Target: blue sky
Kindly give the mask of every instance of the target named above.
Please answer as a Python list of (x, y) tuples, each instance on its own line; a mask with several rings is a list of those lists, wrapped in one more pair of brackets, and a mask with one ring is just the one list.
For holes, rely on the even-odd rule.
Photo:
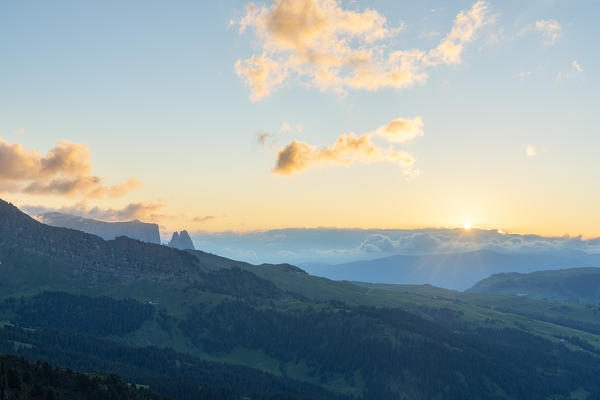
[[(247, 1), (202, 2), (114, 1), (96, 2), (54, 1), (14, 2), (0, 5), (0, 137), (4, 141), (44, 155), (61, 140), (88, 144), (94, 173), (112, 185), (135, 177), (143, 186), (118, 197), (97, 197), (76, 194), (29, 194), (8, 189), (2, 196), (17, 203), (58, 208), (79, 205), (114, 209), (149, 202), (161, 206), (160, 211), (137, 215), (158, 222), (168, 229), (241, 230), (304, 226), (376, 227), (394, 228), (472, 224), (514, 231), (597, 236), (600, 223), (596, 205), (600, 202), (597, 125), (598, 56), (594, 42), (600, 31), (593, 19), (600, 7), (592, 1), (487, 1), (489, 21), (463, 49), (460, 63), (428, 68), (428, 81), (405, 88), (319, 90), (305, 78), (292, 77), (259, 101), (250, 100), (251, 90), (236, 73), (235, 63), (262, 52), (264, 44), (251, 28), (240, 34), (239, 24), (229, 25), (245, 16)], [(315, 166), (288, 177), (272, 173), (278, 150), (295, 140), (317, 148), (331, 146), (342, 133), (365, 134), (398, 118), (419, 117), (424, 121), (424, 135), (395, 147), (412, 155), (420, 175), (408, 178), (395, 163), (383, 162)], [(386, 18), (388, 27), (405, 27), (385, 42), (387, 49), (433, 49), (451, 31), (458, 13), (472, 8), (475, 2), (343, 1), (339, 7), (361, 13), (370, 8)], [(295, 129), (284, 133), (272, 150), (256, 143), (257, 132), (277, 133), (285, 121)], [(561, 27), (549, 33), (535, 26), (538, 21), (554, 21)], [(534, 146), (536, 156), (526, 156), (526, 147)]]

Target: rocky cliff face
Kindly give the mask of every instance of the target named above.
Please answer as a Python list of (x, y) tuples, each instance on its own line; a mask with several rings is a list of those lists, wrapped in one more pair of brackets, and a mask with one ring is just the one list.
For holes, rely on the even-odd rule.
[(68, 214), (54, 212), (52, 213), (47, 213), (41, 216), (41, 220), (45, 223), (49, 225), (68, 228), (78, 230), (99, 236), (106, 240), (112, 240), (120, 236), (126, 236), (130, 238), (150, 243), (161, 244), (159, 228), (158, 224), (146, 223), (136, 220), (125, 222), (107, 222), (84, 218)]
[(178, 249), (182, 250), (189, 249), (195, 250), (193, 243), (187, 231), (183, 230), (180, 232), (174, 232), (170, 242), (169, 242), (168, 246)]

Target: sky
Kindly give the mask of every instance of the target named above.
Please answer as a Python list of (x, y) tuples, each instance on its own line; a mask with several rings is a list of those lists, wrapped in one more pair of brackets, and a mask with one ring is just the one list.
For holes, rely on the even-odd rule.
[(597, 15), (600, 5), (590, 0), (467, 1), (371, 1), (301, 0), (200, 2), (196, 1), (33, 1), (0, 4), (0, 197), (21, 206), (38, 206), (106, 220), (138, 219), (156, 222), (166, 231), (183, 229), (212, 232), (317, 227), (403, 229), (470, 226), (509, 232), (600, 237), (600, 187), (598, 89)]

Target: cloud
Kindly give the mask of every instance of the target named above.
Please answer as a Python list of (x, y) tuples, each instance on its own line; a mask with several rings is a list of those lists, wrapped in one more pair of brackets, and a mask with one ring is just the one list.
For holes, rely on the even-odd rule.
[(530, 71), (521, 71), (517, 73), (517, 77), (523, 79), (529, 78), (532, 74), (532, 72)]
[(291, 125), (287, 122), (283, 122), (280, 127), (280, 133), (284, 133), (292, 131), (292, 129)]
[(398, 245), (397, 243), (391, 240), (388, 236), (381, 234), (371, 234), (359, 245), (358, 249), (365, 252), (370, 253), (392, 252), (397, 249)]
[(573, 69), (578, 73), (583, 73), (584, 71), (582, 67), (580, 65), (575, 59), (571, 64)]
[(131, 203), (120, 209), (110, 208), (91, 207), (84, 202), (80, 202), (72, 206), (65, 206), (58, 208), (53, 208), (42, 206), (36, 206), (28, 205), (20, 207), (25, 211), (31, 215), (39, 217), (43, 220), (43, 215), (47, 213), (57, 212), (74, 215), (80, 217), (112, 222), (119, 221), (125, 221), (134, 219), (147, 220), (152, 220), (156, 219), (156, 212), (164, 207), (162, 203), (151, 202)]
[(533, 157), (537, 155), (537, 152), (535, 147), (533, 146), (527, 146), (525, 150), (526, 155), (529, 157)]
[(267, 141), (271, 138), (273, 137), (273, 135), (267, 132), (260, 132), (256, 134), (256, 138), (257, 144), (261, 145), (262, 146), (266, 145)]
[(416, 117), (412, 119), (406, 119), (400, 118), (392, 120), (390, 123), (377, 129), (375, 134), (391, 142), (398, 142), (396, 143), (406, 142), (414, 139), (417, 137), (423, 136), (423, 121), (421, 117)]
[(250, 99), (256, 101), (270, 94), (273, 88), (281, 84), (288, 75), (287, 67), (271, 59), (264, 53), (260, 56), (254, 55), (250, 58), (243, 61), (237, 60), (235, 67), (236, 73), (245, 80), (246, 85), (252, 88)]
[(397, 152), (393, 150), (380, 148), (373, 143), (368, 135), (357, 136), (353, 133), (341, 135), (332, 147), (325, 147), (318, 150), (304, 142), (294, 141), (278, 151), (276, 165), (272, 172), (283, 175), (290, 175), (315, 166), (324, 165), (349, 165), (356, 161), (371, 163), (384, 161), (397, 163), (408, 172), (414, 163), (414, 158), (406, 152)]
[(529, 33), (534, 32), (540, 34), (544, 39), (544, 45), (549, 46), (554, 45), (560, 38), (563, 32), (563, 28), (561, 24), (557, 21), (553, 19), (541, 19), (532, 24), (528, 24), (514, 35), (511, 39), (517, 38)]
[(104, 184), (102, 178), (91, 174), (92, 168), (89, 149), (85, 143), (79, 144), (66, 141), (61, 141), (45, 155), (26, 149), (18, 143), (10, 144), (0, 138), (0, 191), (7, 192), (16, 192), (45, 195), (50, 194), (68, 196), (80, 195), (88, 197), (120, 196), (141, 185), (136, 179), (131, 179), (124, 183), (110, 186)]
[(257, 101), (271, 94), (274, 89), (293, 77), (303, 83), (323, 90), (332, 89), (339, 92), (351, 89), (377, 90), (381, 88), (404, 88), (425, 82), (428, 78), (425, 69), (443, 64), (459, 64), (465, 44), (474, 40), (479, 29), (492, 21), (485, 2), (477, 1), (470, 10), (459, 12), (451, 30), (436, 47), (428, 51), (417, 49), (392, 50), (389, 41), (403, 29), (403, 25), (390, 27), (385, 17), (372, 9), (357, 11), (344, 9), (339, 0), (275, 0), (267, 5), (247, 4), (245, 16), (238, 22), (240, 34), (252, 28), (260, 44), (260, 54), (253, 54), (250, 58), (237, 61), (235, 66), (237, 74), (251, 90), (250, 100)]
[[(280, 126), (279, 131), (275, 134), (267, 132), (260, 132), (256, 134), (256, 140), (258, 145), (264, 146), (268, 145), (271, 150), (274, 146), (284, 134), (294, 132), (294, 129), (290, 123), (284, 121)], [(302, 125), (297, 125), (296, 130), (297, 133), (301, 133), (303, 128)]]
[(304, 142), (295, 141), (278, 150), (276, 165), (271, 172), (283, 175), (290, 175), (312, 167), (327, 165), (349, 165), (355, 162), (361, 162), (367, 164), (378, 162), (389, 162), (396, 163), (406, 175), (412, 175), (419, 172), (413, 169), (415, 158), (407, 152), (395, 150), (392, 146), (386, 148), (376, 145), (371, 138), (375, 136), (380, 136), (390, 141), (397, 142), (404, 142), (422, 134), (422, 119), (418, 117), (411, 120), (399, 119), (394, 120), (387, 125), (379, 128), (375, 131), (359, 135), (352, 133), (340, 135), (331, 147), (323, 147), (319, 149)]
[(427, 61), (428, 65), (437, 65), (441, 63), (450, 64), (457, 64), (461, 62), (461, 55), (465, 44), (474, 40), (479, 29), (493, 20), (488, 15), (488, 7), (486, 3), (482, 1), (477, 1), (468, 12), (461, 11), (456, 17), (455, 22), (451, 31), (434, 50), (430, 51)]
[(198, 216), (192, 219), (195, 222), (203, 223), (220, 218), (217, 216)]
[(574, 59), (571, 63), (571, 70), (566, 72), (562, 72), (562, 71), (558, 73), (556, 79), (558, 80), (569, 79), (583, 76), (584, 70), (579, 63), (575, 60)]
[(554, 19), (550, 19), (546, 20), (543, 19), (535, 22), (535, 29), (543, 35), (546, 39), (545, 44), (549, 45), (553, 45), (559, 39), (563, 29), (561, 25)]

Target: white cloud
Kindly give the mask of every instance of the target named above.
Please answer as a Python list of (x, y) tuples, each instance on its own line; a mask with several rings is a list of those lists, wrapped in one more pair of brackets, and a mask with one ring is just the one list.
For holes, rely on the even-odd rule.
[(290, 132), (292, 129), (291, 125), (287, 122), (283, 122), (280, 127), (279, 132), (282, 133)]
[(573, 69), (578, 73), (583, 73), (584, 71), (582, 67), (580, 65), (575, 59), (571, 64)]
[(584, 70), (579, 63), (575, 60), (571, 62), (571, 70), (566, 72), (562, 72), (562, 71), (558, 73), (556, 79), (559, 80), (569, 79), (583, 76)]
[(532, 72), (530, 71), (521, 71), (517, 73), (517, 77), (524, 79), (529, 78), (532, 74)]
[(470, 10), (459, 12), (451, 30), (434, 49), (427, 51), (413, 48), (401, 50), (390, 49), (389, 40), (403, 29), (403, 25), (391, 27), (384, 16), (372, 9), (354, 11), (343, 8), (339, 0), (274, 0), (270, 5), (249, 3), (246, 8), (246, 15), (238, 22), (241, 33), (251, 28), (258, 38), (261, 51), (247, 59), (236, 61), (236, 72), (251, 89), (251, 100), (256, 101), (268, 95), (276, 88), (293, 77), (303, 83), (324, 90), (330, 89), (340, 92), (350, 89), (376, 90), (387, 87), (404, 88), (425, 82), (429, 78), (425, 69), (444, 64), (460, 64), (465, 44), (474, 40), (479, 29), (492, 21), (485, 2), (477, 1)]
[(546, 39), (545, 44), (550, 45), (555, 44), (560, 37), (563, 29), (558, 21), (551, 19), (546, 20), (542, 19), (535, 22), (535, 29), (543, 35)]

